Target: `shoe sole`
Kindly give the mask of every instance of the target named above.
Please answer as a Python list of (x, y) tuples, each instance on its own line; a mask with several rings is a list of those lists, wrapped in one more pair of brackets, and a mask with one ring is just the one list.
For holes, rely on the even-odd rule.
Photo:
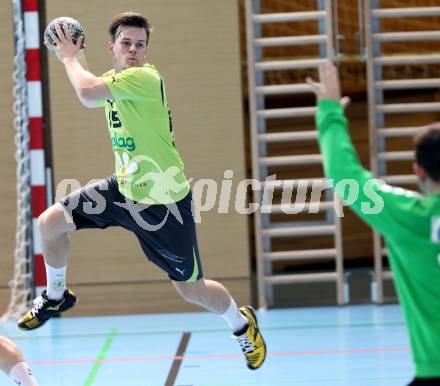
[(20, 330), (25, 331), (30, 331), (35, 330), (42, 327), (48, 320), (54, 317), (58, 317), (63, 313), (69, 310), (75, 306), (78, 300), (75, 296), (75, 300), (71, 306), (66, 309), (62, 311), (59, 311), (55, 313), (51, 316), (42, 322), (37, 326), (33, 328), (30, 328), (25, 325), (21, 326), (17, 323), (17, 326)]

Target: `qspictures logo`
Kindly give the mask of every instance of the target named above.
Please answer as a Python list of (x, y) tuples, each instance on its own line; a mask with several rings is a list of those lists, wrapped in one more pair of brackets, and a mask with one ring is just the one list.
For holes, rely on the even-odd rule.
[[(206, 178), (194, 180), (190, 179), (182, 182), (178, 176), (179, 169), (173, 165), (164, 169), (152, 158), (142, 155), (131, 158), (127, 151), (120, 156), (116, 156), (122, 172), (127, 178), (139, 170), (139, 163), (149, 163), (148, 171), (140, 175), (133, 186), (149, 186), (148, 198), (157, 203), (171, 203), (165, 205), (167, 209), (162, 219), (157, 219), (154, 224), (147, 223), (141, 213), (153, 204), (145, 204), (127, 199), (123, 202), (108, 202), (101, 192), (109, 189), (107, 179), (90, 181), (85, 189), (92, 199), (82, 203), (82, 210), (88, 214), (102, 214), (108, 204), (116, 205), (125, 209), (138, 226), (148, 231), (156, 231), (165, 224), (170, 214), (182, 225), (183, 220), (176, 202), (174, 202), (172, 193), (179, 193), (191, 183), (192, 203), (191, 211), (195, 223), (202, 223), (202, 213), (214, 210), (218, 213), (224, 214), (232, 212), (249, 215), (258, 212), (262, 214), (270, 214), (279, 209), (282, 213), (290, 215), (305, 213), (315, 214), (323, 210), (332, 210), (337, 217), (344, 217), (344, 207), (358, 203), (363, 214), (375, 216), (383, 210), (385, 204), (381, 192), (396, 191), (405, 194), (413, 194), (408, 191), (398, 189), (385, 184), (383, 180), (371, 179), (363, 183), (350, 179), (335, 181), (323, 179), (281, 180), (275, 175), (268, 176), (264, 181), (253, 179), (238, 180), (233, 184), (234, 170), (225, 170), (221, 183), (214, 179)], [(65, 207), (70, 211), (79, 206), (81, 184), (75, 179), (65, 179), (58, 184), (56, 192), (56, 201), (63, 199), (69, 190), (77, 194), (71, 194)], [(433, 238), (440, 238), (440, 221), (433, 221)], [(327, 190), (332, 188), (341, 199), (327, 198)], [(253, 200), (248, 198), (251, 192), (256, 193)], [(130, 192), (131, 187), (128, 183), (125, 193)], [(321, 200), (325, 191), (326, 202)], [(331, 207), (320, 207), (325, 203)], [(67, 216), (66, 221), (73, 221)], [(126, 197), (134, 196), (130, 193)]]
[(114, 134), (111, 138), (112, 144), (113, 149), (121, 149), (129, 151), (133, 151), (136, 149), (136, 145), (134, 139), (131, 137), (125, 137)]

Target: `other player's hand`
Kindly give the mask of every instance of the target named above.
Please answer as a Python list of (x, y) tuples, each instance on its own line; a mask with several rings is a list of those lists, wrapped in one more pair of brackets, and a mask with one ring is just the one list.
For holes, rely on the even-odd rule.
[(347, 97), (341, 98), (341, 93), (339, 77), (337, 68), (334, 64), (328, 61), (319, 66), (319, 83), (315, 82), (311, 77), (306, 77), (306, 83), (310, 86), (312, 90), (315, 94), (318, 100), (325, 99), (331, 99), (339, 101), (344, 108), (350, 103), (350, 99)]
[(73, 43), (71, 34), (67, 24), (63, 24), (63, 30), (61, 29), (61, 25), (57, 24), (55, 28), (57, 33), (56, 35), (51, 31), (49, 31), (49, 34), (55, 43), (53, 45), (46, 41), (45, 40), (44, 44), (55, 53), (60, 61), (63, 62), (65, 59), (75, 57), (78, 52), (81, 48), (83, 40), (83, 36), (80, 36), (75, 44)]

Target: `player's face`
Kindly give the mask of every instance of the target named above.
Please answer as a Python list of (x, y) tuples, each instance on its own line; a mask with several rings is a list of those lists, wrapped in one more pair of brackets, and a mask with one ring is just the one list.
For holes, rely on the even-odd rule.
[(137, 67), (142, 66), (145, 60), (147, 51), (147, 37), (145, 29), (136, 27), (122, 27), (122, 28), (114, 43), (109, 41), (109, 49), (113, 55), (113, 61), (114, 69), (118, 72), (130, 67)]

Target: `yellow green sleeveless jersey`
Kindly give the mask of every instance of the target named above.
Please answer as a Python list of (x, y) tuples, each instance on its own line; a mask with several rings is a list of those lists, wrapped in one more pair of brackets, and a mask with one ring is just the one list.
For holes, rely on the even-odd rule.
[(115, 159), (115, 174), (122, 194), (132, 200), (148, 204), (169, 204), (182, 200), (189, 192), (190, 188), (184, 173), (184, 164), (174, 144), (175, 139), (163, 79), (154, 66), (146, 63), (145, 66), (129, 68), (118, 73), (112, 70), (104, 74), (101, 78), (112, 94), (112, 100), (100, 101), (105, 107), (105, 112)]
[[(388, 255), (398, 295), (407, 322), (413, 358), (415, 364), (417, 377), (440, 377), (440, 193), (423, 196), (405, 189), (392, 187), (374, 178), (373, 174), (362, 167), (353, 146), (348, 133), (347, 122), (340, 103), (334, 100), (323, 100), (318, 103), (317, 124), (319, 131), (319, 142), (323, 158), (325, 174), (342, 197), (357, 214), (383, 236), (388, 248)], [(350, 196), (345, 179), (357, 185), (359, 193), (356, 199)]]

